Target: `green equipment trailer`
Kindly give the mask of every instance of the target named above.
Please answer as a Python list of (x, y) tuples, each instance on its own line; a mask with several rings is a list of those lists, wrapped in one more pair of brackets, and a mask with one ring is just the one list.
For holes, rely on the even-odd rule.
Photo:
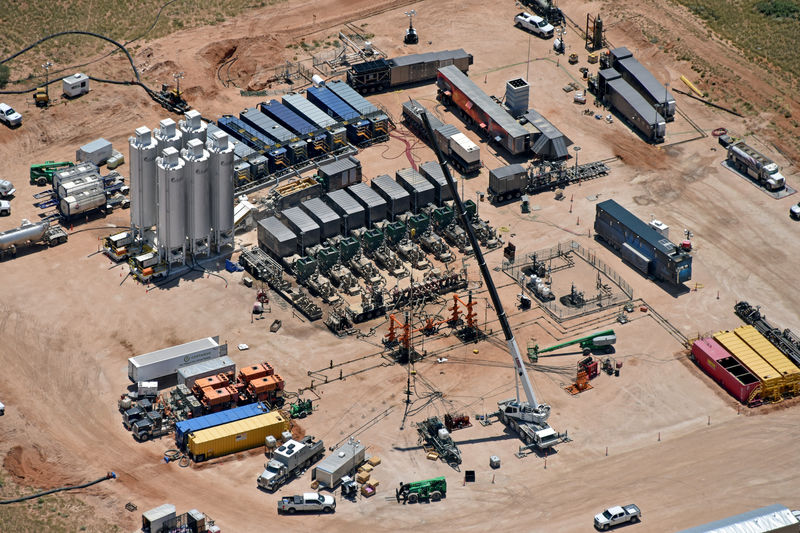
[(400, 483), (400, 485), (396, 490), (396, 498), (399, 504), (401, 498), (404, 502), (413, 503), (417, 503), (420, 499), (425, 500), (437, 501), (446, 496), (447, 485), (445, 476), (409, 483)]
[(540, 349), (537, 344), (528, 347), (528, 356), (531, 362), (537, 362), (539, 355), (572, 345), (579, 344), (585, 356), (596, 350), (603, 351), (610, 351), (617, 340), (614, 330), (606, 330), (582, 337), (563, 342), (546, 348)]
[(61, 162), (47, 161), (44, 163), (31, 165), (30, 170), (30, 184), (33, 185), (43, 186), (52, 182), (53, 175), (57, 172), (73, 167), (75, 164), (72, 162)]

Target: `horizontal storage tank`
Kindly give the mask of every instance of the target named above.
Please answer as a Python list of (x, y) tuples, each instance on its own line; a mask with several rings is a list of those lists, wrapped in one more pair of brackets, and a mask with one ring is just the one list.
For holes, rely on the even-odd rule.
[(699, 366), (711, 377), (740, 402), (746, 405), (755, 400), (760, 390), (760, 381), (723, 347), (712, 338), (706, 338), (695, 341), (692, 346), (692, 355)]
[(62, 198), (59, 203), (59, 210), (62, 216), (68, 220), (78, 215), (98, 209), (104, 209), (106, 204), (106, 196), (105, 191), (101, 188), (95, 188), (82, 191), (66, 197)]
[(377, 223), (387, 218), (387, 202), (367, 184), (362, 182), (348, 187), (347, 190), (366, 210), (366, 226), (371, 228)]
[(433, 184), (418, 172), (412, 168), (401, 169), (396, 171), (396, 181), (409, 192), (411, 199), (411, 204), (412, 210), (416, 213), (420, 212), (423, 207), (435, 203), (435, 190)]
[(800, 392), (800, 369), (782, 353), (766, 338), (751, 325), (747, 325), (734, 329), (734, 333), (782, 375), (785, 381), (785, 389), (781, 392), (785, 395), (794, 396)]
[(393, 221), (398, 216), (411, 210), (411, 196), (405, 189), (388, 175), (381, 175), (372, 179), (371, 186), (387, 203), (387, 214), (389, 219)]
[(322, 240), (341, 234), (341, 217), (320, 198), (312, 198), (301, 203), (300, 206), (320, 227), (320, 236)]
[(766, 401), (781, 401), (781, 392), (784, 387), (784, 379), (776, 370), (734, 333), (725, 331), (716, 334), (712, 337), (749, 370), (754, 375), (759, 379), (762, 385), (761, 396)]
[(280, 212), (277, 216), (297, 237), (298, 243), (298, 247), (301, 251), (311, 246), (319, 244), (321, 240), (321, 233), (320, 226), (307, 214), (299, 207), (291, 207)]
[(85, 163), (80, 163), (76, 165), (57, 172), (53, 175), (52, 182), (52, 186), (53, 190), (57, 190), (60, 184), (64, 182), (73, 181), (80, 177), (88, 175), (94, 175), (99, 176), (99, 169), (97, 165), (91, 162), (87, 162)]
[(346, 191), (342, 189), (325, 194), (322, 199), (336, 212), (342, 217), (341, 234), (345, 236), (349, 235), (350, 231), (364, 227), (366, 223), (366, 213), (364, 208)]
[(267, 436), (271, 436), (277, 439), (281, 439), (282, 432), (290, 430), (290, 422), (279, 413), (271, 412), (210, 428), (193, 432), (189, 436), (187, 444), (187, 452), (194, 461), (198, 462), (263, 446)]
[(325, 190), (329, 192), (332, 191), (345, 188), (351, 185), (361, 182), (362, 176), (362, 170), (360, 161), (351, 155), (347, 157), (319, 166), (319, 174), (323, 179)]
[(178, 368), (191, 364), (216, 358), (227, 354), (227, 345), (219, 345), (217, 337), (208, 337), (187, 343), (166, 348), (134, 357), (128, 358), (128, 378), (135, 383), (142, 381), (153, 381), (176, 374)]
[(179, 449), (185, 449), (188, 441), (189, 434), (195, 432), (263, 414), (269, 413), (270, 409), (263, 403), (259, 402), (243, 406), (186, 420), (180, 421), (175, 424), (175, 441)]
[(87, 175), (81, 176), (72, 181), (62, 181), (58, 187), (57, 192), (58, 198), (63, 198), (87, 190), (103, 189), (104, 185), (101, 177), (97, 174), (95, 175)]
[(184, 385), (191, 390), (196, 380), (206, 377), (219, 374), (235, 373), (236, 367), (235, 363), (228, 356), (224, 356), (212, 359), (185, 366), (178, 369), (177, 374), (177, 381), (178, 385)]
[(298, 239), (294, 232), (293, 232), (274, 216), (272, 216), (258, 221), (258, 243), (260, 248), (278, 259), (291, 255), (298, 252)]
[(49, 227), (49, 222), (45, 221), (41, 221), (32, 223), (24, 218), (19, 227), (0, 232), (0, 250), (5, 250), (17, 245), (29, 242), (38, 242), (45, 234)]
[(437, 206), (441, 206), (445, 202), (453, 199), (450, 189), (441, 167), (438, 162), (428, 161), (419, 166), (419, 172), (433, 185), (435, 192), (435, 201)]

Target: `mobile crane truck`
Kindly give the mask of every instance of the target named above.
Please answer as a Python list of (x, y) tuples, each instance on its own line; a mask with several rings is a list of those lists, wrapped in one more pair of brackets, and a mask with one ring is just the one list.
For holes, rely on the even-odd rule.
[[(567, 433), (557, 433), (547, 422), (551, 409), (549, 405), (537, 401), (534, 391), (521, 354), (515, 339), (487, 265), (455, 183), (438, 147), (434, 145), (434, 150), (453, 197), (454, 206), (474, 252), (482, 276), (490, 295), (491, 302), (500, 322), (510, 353), (514, 361), (516, 376), (522, 384), (527, 400), (520, 400), (518, 392), (516, 399), (510, 399), (498, 402), (498, 411), (486, 416), (486, 424), (492, 418), (496, 417), (507, 426), (518, 434), (526, 446), (519, 450), (535, 447), (544, 450), (568, 439)], [(421, 114), (428, 133), (432, 136), (432, 129), (426, 112)]]

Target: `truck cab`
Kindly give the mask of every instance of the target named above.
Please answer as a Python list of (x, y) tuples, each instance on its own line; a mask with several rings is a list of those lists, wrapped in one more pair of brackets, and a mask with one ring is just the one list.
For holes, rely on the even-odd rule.
[(16, 192), (16, 190), (11, 182), (7, 180), (0, 179), (0, 198), (5, 198), (12, 197)]
[(782, 190), (785, 186), (785, 178), (780, 172), (777, 164), (773, 162), (763, 167), (765, 175), (766, 188), (773, 191)]
[(305, 494), (285, 497), (278, 501), (278, 512), (284, 512), (289, 514), (293, 514), (299, 511), (304, 512), (321, 512), (330, 513), (334, 512), (336, 506), (336, 502), (333, 496), (316, 493), (303, 493)]

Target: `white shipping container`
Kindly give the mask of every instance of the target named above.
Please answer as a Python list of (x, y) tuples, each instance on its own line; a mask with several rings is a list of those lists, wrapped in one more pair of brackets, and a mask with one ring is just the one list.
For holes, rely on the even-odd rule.
[(450, 149), (457, 154), (467, 163), (471, 163), (480, 161), (480, 148), (463, 133), (458, 133), (450, 137)]
[(176, 516), (176, 509), (174, 505), (170, 504), (165, 504), (147, 511), (142, 514), (142, 529), (148, 531), (155, 532), (159, 531), (166, 522), (175, 518)]
[(354, 471), (365, 462), (365, 446), (359, 443), (352, 444), (346, 443), (320, 462), (314, 469), (312, 478), (318, 481), (322, 487), (334, 488), (348, 472)]
[(218, 341), (218, 336), (202, 339), (129, 358), (128, 373), (129, 379), (134, 382), (145, 381), (153, 381), (157, 379), (174, 375), (180, 367), (215, 358), (227, 353), (227, 345), (219, 346)]
[(91, 162), (99, 166), (106, 162), (108, 158), (112, 156), (112, 143), (102, 138), (100, 138), (88, 143), (80, 148), (76, 152), (76, 160), (80, 162)]
[(221, 373), (235, 373), (236, 369), (235, 363), (228, 356), (223, 356), (179, 368), (177, 372), (177, 384), (182, 384), (191, 390), (196, 380), (206, 377), (215, 375)]

